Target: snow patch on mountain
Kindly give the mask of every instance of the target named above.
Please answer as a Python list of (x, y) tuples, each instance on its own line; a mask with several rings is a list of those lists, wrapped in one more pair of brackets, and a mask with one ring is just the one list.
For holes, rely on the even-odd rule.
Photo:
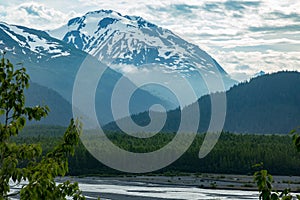
[[(64, 48), (63, 47), (58, 41), (49, 40), (50, 37), (46, 32), (38, 31), (31, 29), (25, 27), (12, 25), (9, 25), (5, 23), (0, 23), (0, 30), (2, 30), (5, 34), (16, 42), (22, 49), (22, 52), (25, 56), (26, 52), (26, 49), (37, 54), (39, 59), (41, 56), (50, 55), (57, 57), (70, 55), (69, 51)], [(5, 49), (9, 51), (14, 51), (15, 46), (13, 46), (12, 49)], [(4, 41), (0, 40), (3, 42), (0, 45), (5, 45)]]
[[(189, 69), (195, 70), (194, 63), (190, 58), (197, 58), (199, 53), (203, 56), (210, 57), (196, 46), (185, 41), (174, 34), (170, 31), (159, 27), (139, 17), (131, 16), (123, 16), (117, 12), (101, 10), (101, 11), (90, 12), (83, 16), (75, 18), (69, 21), (67, 26), (62, 27), (49, 33), (59, 38), (97, 57), (108, 64), (132, 64), (136, 66), (151, 63), (160, 63), (170, 67), (170, 71), (175, 69), (184, 72), (189, 71)], [(205, 62), (202, 62), (203, 67), (207, 67)], [(62, 33), (68, 29), (65, 35)]]
[[(155, 75), (169, 84), (179, 84), (176, 80), (177, 76), (186, 79), (194, 90), (197, 97), (212, 92), (211, 88), (216, 88), (217, 91), (226, 90), (236, 83), (211, 56), (197, 46), (184, 40), (169, 30), (157, 26), (147, 21), (140, 17), (123, 15), (119, 13), (109, 10), (98, 10), (100, 11), (89, 12), (83, 16), (71, 19), (66, 25), (48, 33), (53, 36), (62, 40), (94, 56), (99, 60), (114, 69), (122, 73), (135, 83), (139, 85), (135, 80), (138, 75), (142, 76), (144, 81), (147, 80), (152, 81)], [(222, 83), (217, 88), (216, 83), (220, 78)], [(197, 100), (193, 98), (186, 101), (187, 104)], [(212, 79), (214, 83), (207, 83), (211, 81)], [(152, 93), (157, 95), (157, 91)], [(209, 84), (213, 85), (210, 88)]]

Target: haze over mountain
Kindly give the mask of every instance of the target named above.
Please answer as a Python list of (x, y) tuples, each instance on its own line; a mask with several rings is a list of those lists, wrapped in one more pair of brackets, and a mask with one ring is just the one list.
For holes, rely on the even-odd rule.
[[(50, 111), (47, 117), (43, 118), (39, 121), (27, 121), (27, 124), (31, 124), (29, 125), (35, 124), (52, 125), (65, 126), (69, 125), (70, 120), (72, 117), (72, 107), (70, 103), (59, 94), (55, 91), (51, 89), (30, 81), (30, 87), (27, 89), (25, 89), (25, 105), (28, 106), (34, 107), (38, 105), (43, 106), (47, 105), (49, 107)], [(5, 116), (1, 116), (0, 119), (3, 123), (4, 117)]]
[[(70, 102), (72, 101), (72, 91), (76, 75), (85, 58), (89, 58), (89, 63), (92, 67), (91, 75), (100, 68), (106, 70), (97, 86), (95, 98), (97, 114), (102, 124), (115, 120), (111, 110), (111, 101), (114, 89), (119, 80), (123, 77), (127, 85), (137, 89), (130, 100), (129, 110), (131, 114), (136, 114), (132, 117), (139, 125), (146, 125), (149, 121), (147, 111), (152, 104), (161, 104), (168, 109), (173, 108), (181, 102), (186, 105), (206, 93), (220, 90), (220, 85), (213, 85), (221, 78), (224, 82), (226, 88), (231, 87), (235, 82), (212, 57), (198, 47), (180, 38), (168, 30), (159, 27), (139, 17), (129, 16), (123, 16), (117, 12), (101, 10), (100, 11), (90, 12), (81, 17), (71, 19), (67, 25), (50, 32), (55, 38), (45, 32), (21, 26), (9, 25), (5, 23), (0, 23), (0, 49), (7, 52), (5, 56), (15, 63), (22, 62), (27, 69), (33, 82), (58, 92), (60, 96)], [(248, 83), (242, 83), (226, 92), (227, 98), (227, 114), (224, 129), (229, 131), (238, 132), (260, 133), (285, 132), (297, 125), (299, 117), (297, 100), (299, 92), (298, 72), (284, 72), (268, 75), (261, 72)], [(199, 132), (204, 132), (208, 125), (210, 114), (210, 96), (204, 96), (198, 101), (200, 105), (201, 117)], [(180, 110), (169, 111), (164, 131), (176, 131), (179, 125)], [(64, 102), (60, 97), (56, 97), (63, 107), (66, 106), (66, 116), (69, 116), (70, 104)], [(114, 123), (110, 123), (106, 128), (116, 130)], [(190, 95), (189, 84), (195, 95)], [(88, 75), (85, 80), (81, 80), (82, 84), (89, 79)], [(147, 83), (138, 90), (136, 84), (139, 88), (143, 83)], [(122, 73), (128, 76), (130, 80), (123, 76)], [(56, 108), (58, 114), (61, 108)], [(106, 63), (114, 69), (108, 68)], [(184, 99), (177, 100), (178, 96)], [(86, 91), (90, 89), (87, 84)]]
[(70, 103), (59, 94), (55, 91), (49, 88), (40, 85), (36, 83), (31, 82), (29, 87), (26, 91), (25, 89), (26, 105), (29, 106), (34, 106), (39, 105), (43, 106), (46, 105), (49, 107), (50, 111), (47, 117), (43, 118), (39, 121), (31, 122), (27, 122), (30, 124), (41, 124), (54, 125), (67, 126), (69, 123), (73, 115), (72, 114), (72, 107)]
[[(6, 57), (11, 59), (15, 64), (21, 62), (27, 69), (31, 77), (32, 81), (55, 90), (71, 103), (73, 86), (78, 70), (87, 57), (89, 61), (90, 71), (85, 80), (79, 80), (87, 87), (83, 89), (83, 97), (90, 90), (92, 82), (87, 84), (86, 80), (90, 81), (88, 76), (95, 74), (100, 69), (105, 69), (105, 72), (101, 78), (96, 89), (96, 96), (86, 97), (84, 98), (96, 98), (96, 108), (101, 122), (105, 123), (114, 120), (111, 108), (111, 101), (114, 89), (121, 79), (125, 80), (124, 89), (121, 93), (126, 93), (127, 88), (135, 88), (129, 103), (130, 115), (148, 110), (152, 104), (161, 104), (167, 110), (179, 105), (184, 106), (196, 101), (202, 95), (213, 91), (222, 90), (231, 86), (235, 83), (217, 62), (209, 55), (198, 47), (180, 38), (168, 30), (159, 27), (139, 17), (129, 16), (123, 16), (117, 12), (101, 10), (88, 13), (82, 17), (71, 19), (67, 25), (50, 32), (55, 38), (45, 32), (25, 27), (0, 23), (0, 49), (7, 52)], [(123, 113), (119, 118), (128, 115)], [(95, 56), (98, 60), (88, 55)], [(111, 67), (119, 72), (114, 71)]]
[[(119, 13), (109, 10), (98, 10), (100, 11), (88, 12), (83, 16), (69, 20), (68, 24), (56, 30), (50, 31), (51, 35), (68, 43), (94, 56), (114, 69), (124, 74), (137, 85), (154, 82), (169, 88), (171, 92), (161, 89), (150, 84), (144, 87), (151, 93), (167, 99), (174, 103), (178, 102), (171, 93), (172, 92), (176, 95), (182, 96), (184, 105), (191, 103), (201, 96), (210, 92), (226, 90), (236, 83), (213, 58), (197, 46), (182, 39), (169, 30), (159, 27), (154, 24), (147, 21), (140, 17), (132, 16), (124, 16)], [(196, 96), (190, 95), (186, 88), (189, 83), (194, 91)]]
[[(224, 130), (227, 131), (239, 133), (286, 133), (299, 126), (300, 118), (300, 72), (278, 72), (278, 73), (262, 75), (252, 79), (248, 82), (243, 82), (226, 92), (227, 100), (227, 109)], [(211, 107), (210, 96), (207, 95), (200, 98), (198, 101), (200, 108), (200, 120), (198, 132), (205, 132), (208, 128), (211, 115)], [(176, 132), (180, 123), (180, 109), (167, 112), (168, 117), (162, 131), (169, 132)], [(148, 124), (150, 119), (147, 112), (141, 114), (132, 116), (133, 120), (138, 124), (144, 126)], [(111, 123), (105, 126), (105, 130), (120, 130), (115, 123)], [(216, 93), (212, 95), (220, 95), (220, 93)]]
[[(32, 81), (57, 91), (63, 97), (71, 103), (72, 97), (72, 92), (75, 79), (78, 69), (86, 58), (88, 58), (87, 66), (93, 69), (90, 73), (93, 74), (101, 69), (105, 70), (98, 84), (96, 91), (96, 108), (98, 116), (100, 122), (105, 123), (113, 120), (111, 109), (111, 96), (115, 85), (122, 76), (124, 83), (128, 87), (136, 88), (134, 98), (131, 99), (130, 113), (138, 113), (147, 110), (152, 104), (162, 104), (167, 108), (171, 108), (171, 104), (158, 98), (143, 90), (137, 89), (136, 86), (120, 73), (116, 72), (97, 60), (93, 58), (86, 53), (64, 42), (54, 38), (45, 32), (21, 26), (9, 25), (5, 23), (0, 23), (0, 50), (6, 52), (5, 57), (10, 59), (14, 64), (21, 63), (27, 69)], [(86, 77), (85, 80), (78, 80), (83, 83), (88, 81), (90, 77)], [(87, 84), (85, 91), (90, 90)], [(91, 98), (87, 96), (86, 98)]]

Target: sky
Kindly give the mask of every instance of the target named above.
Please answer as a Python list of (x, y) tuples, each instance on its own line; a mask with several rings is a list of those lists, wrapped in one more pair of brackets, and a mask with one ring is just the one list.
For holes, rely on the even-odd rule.
[(261, 71), (268, 73), (284, 70), (295, 70), (300, 71), (300, 0), (287, 0), (283, 1), (271, 0), (158, 0), (151, 1), (147, 0), (88, 0), (66, 0), (62, 1), (54, 0), (33, 0), (29, 1), (13, 0), (0, 0), (0, 21), (12, 24), (16, 24), (43, 30), (49, 30), (57, 28), (67, 23), (70, 18), (84, 15), (86, 12), (103, 9), (110, 9), (118, 12), (124, 15), (131, 15), (140, 16), (149, 21), (161, 27), (169, 29), (176, 34), (188, 41), (197, 45), (208, 53), (219, 62), (219, 63), (229, 74), (233, 78), (240, 81), (248, 79), (257, 73)]

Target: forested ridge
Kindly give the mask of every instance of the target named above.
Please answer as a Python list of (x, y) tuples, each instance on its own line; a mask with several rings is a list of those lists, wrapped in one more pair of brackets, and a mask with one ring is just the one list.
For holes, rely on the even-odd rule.
[[(278, 133), (283, 134), (288, 132), (300, 124), (300, 72), (292, 72), (284, 71), (271, 74), (263, 75), (241, 83), (233, 87), (228, 91), (226, 92), (227, 102), (226, 118), (223, 130), (238, 133), (250, 133), (269, 134)], [(207, 95), (200, 98), (198, 101), (200, 112), (200, 119), (198, 132), (203, 133), (208, 129), (211, 115), (211, 107), (210, 96)], [(180, 110), (178, 109), (167, 112), (167, 119), (162, 131), (165, 132), (176, 132), (180, 123)], [(150, 122), (149, 113), (145, 112), (138, 115), (131, 116), (136, 123), (142, 125), (146, 125)], [(120, 131), (115, 122), (105, 125), (103, 129), (114, 131)], [(222, 93), (215, 93), (211, 95), (219, 95)]]
[[(271, 174), (276, 175), (300, 175), (299, 167), (300, 165), (300, 157), (292, 143), (290, 135), (265, 135), (243, 134), (236, 134), (223, 132), (217, 144), (207, 157), (200, 159), (198, 157), (199, 150), (204, 138), (205, 134), (198, 134), (193, 143), (186, 153), (179, 159), (169, 166), (154, 173), (179, 172), (186, 173), (218, 173), (241, 174), (253, 174), (252, 165), (262, 162), (264, 163), (264, 167), (268, 169)], [(106, 134), (114, 143), (124, 149), (134, 152), (148, 152), (153, 151), (162, 147), (172, 140), (175, 134), (171, 133), (160, 133), (150, 138), (144, 139), (139, 139), (120, 133), (111, 132)], [(122, 173), (109, 168), (105, 166), (91, 156), (81, 143), (76, 149), (75, 156), (69, 158), (69, 175), (89, 175), (93, 174), (104, 175), (116, 175)], [(32, 127), (28, 126), (20, 136), (14, 139), (19, 143), (41, 143), (44, 150), (50, 149), (61, 140), (61, 134), (64, 129), (63, 127), (52, 127), (46, 126)]]

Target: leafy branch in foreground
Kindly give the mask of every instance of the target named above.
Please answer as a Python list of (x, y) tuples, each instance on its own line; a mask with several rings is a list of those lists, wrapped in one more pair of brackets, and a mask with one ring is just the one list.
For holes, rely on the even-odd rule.
[[(293, 198), (291, 194), (290, 193), (290, 189), (284, 189), (281, 193), (274, 191), (273, 190), (273, 185), (272, 187), (273, 179), (272, 175), (269, 174), (267, 170), (262, 169), (254, 173), (254, 181), (256, 182), (258, 189), (260, 193), (259, 199), (262, 200), (292, 200)], [(254, 167), (262, 168), (262, 164), (256, 164)]]
[(298, 128), (291, 131), (290, 134), (292, 136), (293, 142), (298, 152), (300, 152), (300, 138), (299, 134), (300, 128), (299, 126)]
[[(25, 99), (24, 90), (29, 87), (29, 76), (26, 72), (26, 69), (22, 67), (16, 70), (11, 62), (3, 56), (0, 63), (0, 154), (0, 200), (19, 195), (21, 199), (66, 199), (67, 196), (73, 197), (73, 199), (85, 199), (80, 190), (77, 183), (73, 183), (66, 181), (60, 184), (56, 184), (55, 177), (60, 176), (64, 176), (68, 171), (68, 161), (67, 157), (74, 154), (74, 147), (78, 144), (81, 131), (81, 124), (77, 121), (72, 120), (64, 135), (63, 140), (58, 146), (44, 156), (42, 156), (42, 149), (40, 145), (36, 144), (17, 144), (11, 141), (11, 138), (18, 135), (25, 125), (27, 120), (39, 120), (47, 116), (50, 109), (46, 106), (25, 107)], [(27, 181), (18, 192), (11, 192), (10, 180), (17, 185), (23, 181)]]
[[(260, 170), (255, 172), (254, 175), (254, 181), (256, 182), (258, 189), (260, 193), (259, 199), (262, 200), (291, 200), (294, 198), (290, 193), (290, 189), (286, 188), (281, 193), (274, 191), (273, 192), (273, 187), (272, 185), (273, 181), (273, 177), (269, 174), (267, 170), (261, 169)], [(292, 130), (289, 135), (292, 135), (293, 143), (295, 146), (298, 152), (300, 152), (300, 137), (298, 133), (299, 131), (299, 127), (298, 129)], [(261, 163), (262, 164), (257, 164), (253, 166), (256, 168), (262, 168), (263, 164)], [(296, 195), (296, 199), (300, 200), (300, 195)]]

